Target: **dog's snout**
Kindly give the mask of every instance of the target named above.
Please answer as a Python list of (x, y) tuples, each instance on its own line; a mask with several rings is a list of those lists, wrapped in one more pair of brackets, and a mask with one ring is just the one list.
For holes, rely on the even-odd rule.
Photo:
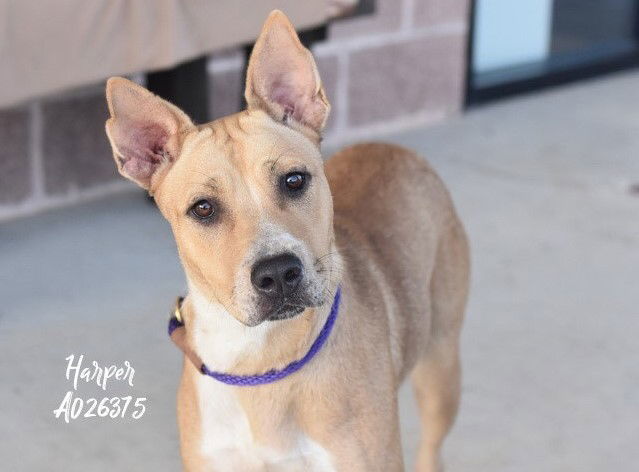
[(286, 297), (295, 291), (301, 282), (303, 275), (303, 266), (301, 261), (297, 256), (290, 254), (282, 254), (277, 256), (259, 261), (254, 265), (251, 275), (251, 281), (257, 291), (262, 294), (270, 296), (282, 296)]

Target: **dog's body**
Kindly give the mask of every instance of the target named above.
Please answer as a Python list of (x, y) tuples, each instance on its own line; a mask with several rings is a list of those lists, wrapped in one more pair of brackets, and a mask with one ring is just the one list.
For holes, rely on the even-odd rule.
[[(319, 152), (319, 135), (329, 110), (314, 66), (281, 13), (274, 13), (268, 20), (249, 66), (247, 90), (248, 110), (196, 128), (181, 111), (122, 79), (111, 80), (107, 92), (112, 117), (107, 126), (120, 172), (152, 191), (164, 216), (171, 222), (189, 283), (189, 294), (182, 308), (188, 344), (209, 367), (236, 374), (253, 374), (281, 368), (306, 353), (326, 321), (335, 291), (341, 286), (342, 300), (333, 330), (324, 348), (301, 370), (276, 382), (255, 387), (233, 387), (203, 375), (186, 357), (178, 398), (178, 410), (182, 456), (186, 470), (402, 471), (396, 391), (406, 376), (412, 376), (420, 407), (423, 432), (417, 468), (434, 472), (439, 466), (439, 448), (455, 417), (459, 395), (459, 337), (468, 286), (468, 252), (465, 236), (445, 187), (424, 160), (397, 146), (370, 143), (347, 148), (323, 165)], [(289, 54), (287, 61), (268, 68), (272, 49)], [(295, 72), (294, 82), (280, 75), (289, 65)], [(298, 92), (298, 83), (309, 87)]]
[[(457, 346), (467, 287), (467, 249), (463, 233), (442, 183), (422, 159), (394, 146), (371, 144), (347, 148), (326, 163), (326, 172), (334, 194), (336, 247), (343, 260), (340, 276), (343, 298), (338, 324), (319, 360), (290, 378), (259, 388), (231, 388), (203, 376), (186, 360), (179, 398), (180, 426), (184, 460), (188, 470), (209, 470), (202, 464), (211, 464), (213, 470), (290, 470), (389, 471), (402, 470), (397, 407), (397, 387), (412, 370), (420, 401), (427, 397), (431, 405), (422, 404), (425, 431), (424, 464), (430, 463), (453, 418), (459, 392)], [(226, 370), (243, 373), (261, 372), (300, 357), (316, 335), (327, 314), (325, 309), (320, 315), (308, 313), (254, 336), (243, 329), (229, 337), (229, 329), (211, 327), (211, 337), (205, 341), (223, 351), (214, 360)], [(199, 296), (190, 312), (195, 317), (207, 315), (197, 310), (207, 303)], [(355, 186), (348, 180), (352, 173), (366, 174)], [(234, 361), (220, 363), (232, 345)], [(209, 316), (229, 317), (222, 312)]]

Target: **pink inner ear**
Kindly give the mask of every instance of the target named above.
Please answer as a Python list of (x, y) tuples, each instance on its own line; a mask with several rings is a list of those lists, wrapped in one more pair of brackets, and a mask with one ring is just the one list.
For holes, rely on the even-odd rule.
[(284, 108), (285, 116), (291, 117), (297, 121), (308, 124), (310, 113), (312, 107), (309, 99), (305, 97), (302, 90), (289, 80), (288, 82), (285, 76), (271, 84), (271, 89), (270, 96), (272, 101), (280, 105)]
[(156, 123), (142, 123), (128, 120), (122, 123), (116, 123), (117, 129), (117, 135), (118, 149), (122, 157), (121, 162), (123, 170), (130, 177), (145, 184), (149, 183), (152, 176), (162, 162), (169, 156), (165, 146), (169, 137), (168, 132), (160, 125)]
[(296, 100), (294, 87), (286, 83), (284, 78), (273, 83), (271, 90), (271, 99), (276, 103), (283, 107), (287, 115), (294, 115), (296, 110), (295, 104), (297, 100)]
[(327, 106), (316, 94), (317, 92), (312, 70), (306, 70), (294, 61), (290, 63), (282, 61), (278, 64), (270, 64), (264, 75), (266, 80), (262, 84), (262, 96), (272, 103), (276, 103), (283, 108), (285, 122), (288, 118), (320, 130), (327, 114)]

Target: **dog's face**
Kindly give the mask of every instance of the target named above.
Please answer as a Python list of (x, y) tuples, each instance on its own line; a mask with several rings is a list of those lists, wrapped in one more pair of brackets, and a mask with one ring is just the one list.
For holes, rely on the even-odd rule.
[(332, 206), (329, 188), (323, 172), (323, 164), (317, 147), (297, 132), (275, 122), (263, 112), (257, 111), (233, 115), (194, 132), (186, 139), (183, 153), (155, 192), (157, 204), (172, 226), (182, 260), (190, 280), (206, 296), (220, 303), (244, 324), (253, 325), (265, 320), (283, 319), (302, 312), (306, 307), (321, 304), (327, 291), (327, 255), (331, 253), (332, 235)]
[(254, 49), (247, 73), (246, 95), (248, 106), (246, 111), (197, 127), (180, 110), (125, 79), (111, 79), (106, 87), (111, 117), (107, 123), (107, 130), (120, 172), (147, 189), (154, 195), (159, 208), (171, 225), (188, 279), (204, 297), (220, 304), (243, 324), (253, 326), (267, 320), (286, 319), (325, 302), (335, 281), (331, 279), (333, 255), (332, 201), (319, 150), (319, 138), (329, 110), (312, 56), (300, 43), (291, 25), (283, 14), (274, 11), (267, 21)]

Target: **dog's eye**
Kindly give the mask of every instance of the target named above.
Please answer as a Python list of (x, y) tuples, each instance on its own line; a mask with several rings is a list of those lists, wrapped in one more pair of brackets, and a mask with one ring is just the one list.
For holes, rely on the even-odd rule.
[(305, 182), (305, 176), (300, 173), (291, 173), (286, 176), (286, 185), (289, 190), (300, 190), (304, 186)]
[(282, 186), (289, 194), (294, 195), (298, 194), (302, 192), (306, 186), (309, 179), (309, 175), (303, 172), (292, 172), (283, 176), (282, 182)]
[(193, 216), (201, 220), (207, 220), (211, 218), (215, 215), (215, 206), (211, 201), (204, 199), (198, 201), (191, 207), (190, 212)]

